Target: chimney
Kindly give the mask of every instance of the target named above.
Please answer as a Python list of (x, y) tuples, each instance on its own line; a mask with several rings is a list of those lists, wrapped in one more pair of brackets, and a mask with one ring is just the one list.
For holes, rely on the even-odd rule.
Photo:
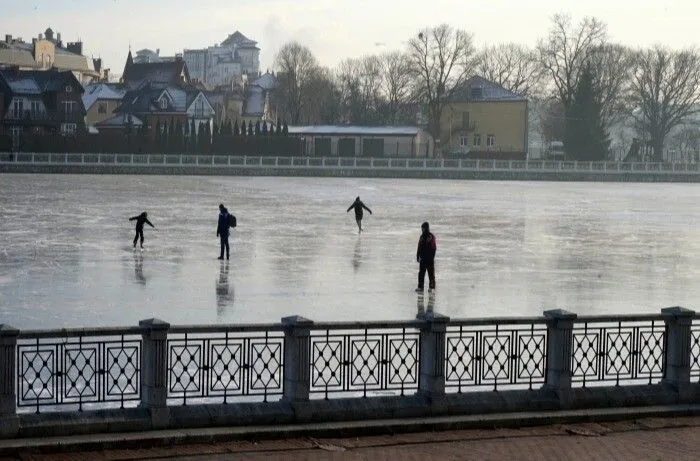
[(156, 56), (159, 56), (160, 52), (160, 50), (158, 47), (156, 50)]
[(12, 43), (12, 35), (10, 34), (6, 34), (5, 37), (5, 42), (8, 44)]
[(37, 38), (38, 40), (42, 40), (43, 38), (43, 34), (41, 33), (39, 33)]
[(60, 44), (61, 40), (61, 34), (60, 32), (56, 34), (57, 38), (57, 40)]
[(66, 49), (70, 52), (80, 55), (82, 55), (82, 42), (68, 42), (66, 46)]

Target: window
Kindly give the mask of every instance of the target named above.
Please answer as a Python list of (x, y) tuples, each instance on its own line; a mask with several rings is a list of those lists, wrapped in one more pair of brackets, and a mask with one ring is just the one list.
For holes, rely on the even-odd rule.
[(167, 98), (164, 97), (160, 99), (159, 104), (159, 105), (162, 110), (166, 110), (168, 107), (168, 102)]
[(32, 115), (36, 115), (40, 113), (41, 111), (41, 105), (39, 101), (31, 101), (30, 104), (30, 108)]
[(462, 113), (462, 126), (464, 129), (468, 129), (469, 127), (470, 118), (470, 114), (468, 111)]
[(99, 103), (98, 104), (98, 114), (106, 114), (107, 112), (107, 103), (105, 102), (101, 102)]
[(481, 138), (480, 134), (474, 134), (473, 141), (473, 146), (477, 147), (480, 146), (481, 146)]
[(65, 92), (68, 93), (72, 92), (72, 87), (69, 85), (68, 84), (65, 88)]
[(12, 112), (12, 117), (18, 119), (18, 118), (22, 118), (23, 114), (23, 100), (21, 99), (16, 99), (13, 101)]
[(21, 138), (22, 132), (22, 127), (13, 126), (10, 130), (11, 134), (12, 142), (12, 146), (14, 150), (18, 150), (20, 147)]
[(468, 137), (464, 136), (460, 137), (460, 147), (468, 147)]
[(64, 135), (72, 135), (76, 133), (77, 125), (74, 123), (62, 123), (61, 126), (61, 134)]
[(63, 108), (63, 112), (65, 116), (70, 116), (74, 114), (76, 102), (74, 101), (64, 101), (62, 102)]
[(487, 134), (486, 146), (489, 147), (494, 147), (495, 145), (495, 137), (493, 134), (489, 134), (488, 136)]

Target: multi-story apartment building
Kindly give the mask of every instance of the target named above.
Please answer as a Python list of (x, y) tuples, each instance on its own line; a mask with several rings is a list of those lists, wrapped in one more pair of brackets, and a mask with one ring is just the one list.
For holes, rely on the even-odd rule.
[(222, 86), (229, 86), (240, 83), (242, 76), (245, 75), (254, 78), (260, 75), (259, 54), (260, 50), (257, 46), (257, 42), (247, 38), (241, 32), (237, 31), (229, 35), (221, 44), (202, 49), (185, 49), (183, 53), (183, 59), (187, 64), (191, 79), (196, 82), (202, 83), (211, 88)]

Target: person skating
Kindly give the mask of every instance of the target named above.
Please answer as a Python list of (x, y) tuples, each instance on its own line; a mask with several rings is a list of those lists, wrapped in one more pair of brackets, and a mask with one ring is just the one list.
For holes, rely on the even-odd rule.
[(224, 205), (220, 203), (219, 208), (219, 212), (217, 228), (217, 235), (220, 239), (220, 256), (218, 257), (219, 261), (224, 259), (224, 249), (225, 251), (227, 261), (229, 258), (229, 232), (230, 220), (228, 211)]
[(415, 291), (420, 293), (424, 291), (424, 280), (426, 271), (428, 272), (429, 282), (429, 289), (434, 290), (436, 285), (435, 278), (435, 273), (434, 262), (436, 251), (436, 241), (435, 237), (430, 231), (428, 222), (423, 222), (421, 226), (422, 232), (418, 244), (416, 258), (419, 263), (418, 286)]
[(140, 215), (129, 218), (129, 221), (136, 221), (135, 231), (136, 233), (133, 242), (134, 249), (136, 246), (137, 242), (140, 238), (140, 247), (143, 248), (144, 238), (143, 230), (144, 228), (144, 224), (148, 224), (150, 226), (155, 229), (155, 226), (149, 221), (147, 216), (147, 212), (143, 211)]
[(363, 216), (363, 209), (366, 209), (372, 215), (372, 211), (361, 201), (359, 195), (346, 211), (347, 212), (354, 208), (356, 221), (360, 233), (362, 232), (362, 228), (361, 223)]

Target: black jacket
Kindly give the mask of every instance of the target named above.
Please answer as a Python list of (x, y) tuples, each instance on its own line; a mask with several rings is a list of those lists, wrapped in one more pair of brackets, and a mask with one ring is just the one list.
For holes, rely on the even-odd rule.
[(139, 215), (128, 219), (131, 221), (136, 220), (136, 231), (143, 230), (144, 226), (144, 224), (148, 224), (150, 226), (154, 228), (153, 224), (148, 220), (145, 213), (142, 213)]
[(432, 263), (434, 260), (436, 252), (436, 240), (434, 235), (430, 232), (425, 232), (427, 233), (422, 233), (419, 239), (417, 251), (417, 260), (422, 263)]
[(360, 200), (355, 200), (347, 210), (347, 212), (354, 208), (355, 212), (356, 219), (361, 219), (363, 216), (363, 208), (367, 210), (372, 215), (372, 211)]

